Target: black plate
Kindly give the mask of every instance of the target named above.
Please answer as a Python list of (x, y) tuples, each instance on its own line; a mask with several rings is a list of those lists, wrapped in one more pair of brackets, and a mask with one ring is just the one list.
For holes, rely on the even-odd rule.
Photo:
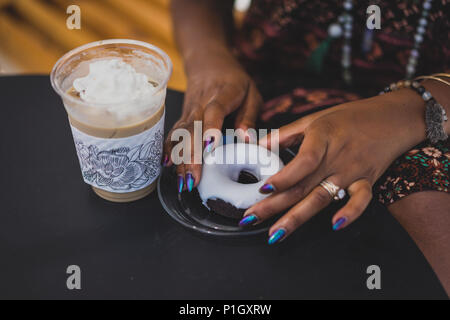
[[(249, 236), (267, 232), (273, 221), (269, 220), (252, 227), (247, 227), (243, 228), (238, 226), (239, 221), (219, 215), (209, 210), (204, 206), (196, 188), (190, 193), (185, 191), (179, 195), (177, 191), (177, 177), (174, 166), (168, 168), (164, 168), (158, 180), (158, 195), (162, 205), (168, 214), (179, 223), (188, 228), (204, 234), (229, 237), (234, 237)], [(291, 150), (287, 149), (280, 152), (280, 157), (285, 165), (296, 155)]]

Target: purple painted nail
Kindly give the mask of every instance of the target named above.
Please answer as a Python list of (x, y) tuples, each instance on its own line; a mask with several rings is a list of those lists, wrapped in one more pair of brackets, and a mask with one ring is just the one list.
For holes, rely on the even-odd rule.
[(271, 184), (264, 184), (259, 190), (259, 192), (263, 194), (267, 194), (271, 193), (275, 191), (275, 187)]
[(333, 226), (334, 227), (332, 227), (334, 231), (337, 231), (343, 228), (348, 219), (346, 217), (343, 217), (339, 218)]
[(178, 193), (182, 193), (184, 185), (184, 179), (182, 175), (179, 175), (178, 178)]
[(187, 173), (186, 176), (186, 183), (188, 191), (191, 192), (193, 188), (195, 180), (192, 174), (191, 173)]
[(249, 225), (253, 224), (257, 222), (258, 218), (256, 215), (252, 214), (249, 215), (245, 217), (239, 222), (239, 226), (243, 227)]

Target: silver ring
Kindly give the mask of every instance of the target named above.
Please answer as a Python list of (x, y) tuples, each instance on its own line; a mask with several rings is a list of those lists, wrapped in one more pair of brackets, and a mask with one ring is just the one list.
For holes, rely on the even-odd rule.
[(323, 180), (320, 184), (320, 186), (324, 188), (336, 202), (337, 201), (344, 199), (344, 198), (346, 195), (346, 191), (333, 183), (327, 180)]

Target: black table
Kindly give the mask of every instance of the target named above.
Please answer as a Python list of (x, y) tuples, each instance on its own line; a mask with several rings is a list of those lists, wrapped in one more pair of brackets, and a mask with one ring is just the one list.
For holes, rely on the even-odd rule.
[[(145, 199), (129, 204), (115, 204), (99, 199), (82, 180), (65, 111), (59, 98), (52, 90), (47, 76), (25, 76), (21, 77), (0, 77), (1, 129), (0, 298), (111, 298), (248, 299), (355, 298), (446, 298), (444, 291), (425, 259), (407, 234), (382, 206), (374, 202), (357, 222), (341, 232), (332, 232), (329, 219), (336, 208), (331, 208), (318, 215), (280, 245), (268, 247), (265, 237), (237, 240), (218, 239), (197, 234), (180, 226), (165, 213), (155, 193)], [(169, 90), (167, 101), (166, 130), (172, 125), (180, 113), (183, 94)], [(366, 286), (366, 268), (373, 264), (381, 266), (382, 275), (382, 290), (369, 291)], [(79, 265), (82, 273), (82, 290), (69, 291), (66, 286), (66, 270), (69, 265)]]

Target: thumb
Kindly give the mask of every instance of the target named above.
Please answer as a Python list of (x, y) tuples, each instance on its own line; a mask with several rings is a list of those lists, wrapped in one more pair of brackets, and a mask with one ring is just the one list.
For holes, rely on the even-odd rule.
[[(259, 142), (260, 145), (270, 149), (272, 148), (271, 143), (278, 143), (279, 147), (283, 149), (300, 143), (303, 139), (304, 135), (304, 131), (307, 126), (303, 118), (293, 122), (280, 128), (277, 134), (270, 133), (260, 139)], [(276, 139), (278, 141), (272, 141)]]

